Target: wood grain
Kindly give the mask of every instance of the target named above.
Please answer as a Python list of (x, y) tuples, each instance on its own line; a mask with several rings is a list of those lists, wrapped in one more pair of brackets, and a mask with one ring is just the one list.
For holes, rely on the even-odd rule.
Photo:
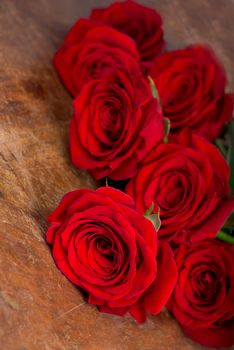
[[(80, 293), (56, 268), (44, 239), (47, 215), (57, 204), (63, 194), (75, 188), (95, 186), (94, 181), (85, 173), (74, 168), (70, 163), (68, 151), (67, 135), (69, 120), (72, 112), (71, 99), (59, 81), (51, 63), (53, 54), (60, 44), (68, 28), (78, 17), (87, 16), (93, 6), (107, 5), (110, 1), (46, 0), (1, 0), (0, 5), (0, 191), (1, 270), (0, 275), (1, 287), (0, 294), (1, 316), (1, 350), (143, 350), (184, 350), (205, 349), (186, 338), (177, 324), (166, 312), (157, 317), (152, 317), (143, 325), (138, 325), (129, 317), (120, 318), (99, 313), (95, 307), (88, 306)], [(234, 91), (234, 68), (233, 64), (234, 50), (234, 2), (230, 0), (160, 0), (142, 2), (158, 9), (163, 14), (166, 36), (170, 48), (177, 48), (193, 42), (205, 42), (213, 46), (228, 72), (230, 82), (229, 87)]]

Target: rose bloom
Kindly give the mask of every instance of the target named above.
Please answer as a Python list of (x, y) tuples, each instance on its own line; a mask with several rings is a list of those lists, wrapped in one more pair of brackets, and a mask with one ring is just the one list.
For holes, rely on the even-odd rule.
[(205, 346), (218, 348), (223, 347), (228, 347), (234, 344), (234, 246), (214, 239), (208, 239), (203, 241), (194, 243), (191, 245), (182, 245), (175, 251), (175, 259), (177, 264), (179, 275), (177, 284), (167, 306), (170, 311), (175, 317), (181, 325), (186, 333), (194, 340)]
[(99, 78), (106, 74), (106, 72), (120, 70), (126, 71), (129, 75), (138, 77), (142, 75), (138, 53), (134, 42), (128, 36), (121, 33), (114, 29), (87, 19), (79, 19), (70, 30), (67, 35), (62, 46), (55, 55), (54, 60), (55, 67), (63, 83), (70, 93), (74, 96), (78, 94), (83, 85), (91, 80)]
[(128, 35), (136, 42), (142, 63), (145, 67), (149, 67), (154, 59), (161, 53), (165, 45), (164, 36), (163, 38), (162, 20), (160, 14), (153, 9), (149, 8), (130, 0), (123, 2), (116, 2), (105, 8), (94, 9), (91, 13), (90, 18), (102, 22), (111, 26)]
[(177, 271), (172, 252), (167, 243), (158, 243), (155, 229), (151, 221), (146, 218), (137, 210), (131, 197), (116, 189), (109, 187), (102, 187), (96, 190), (82, 189), (65, 194), (59, 205), (48, 219), (50, 224), (46, 236), (47, 241), (52, 247), (52, 255), (58, 267), (67, 278), (87, 293), (88, 297), (88, 303), (97, 305), (100, 311), (120, 315), (124, 315), (127, 311), (139, 322), (145, 321), (147, 311), (156, 314), (163, 308), (171, 293), (177, 280)]
[(172, 240), (176, 243), (185, 240), (197, 240), (207, 236), (211, 237), (215, 236), (218, 230), (222, 227), (234, 208), (234, 198), (229, 198), (230, 190), (228, 183), (230, 170), (225, 160), (216, 147), (203, 138), (190, 132), (189, 130), (185, 130), (173, 138), (171, 138), (169, 143), (160, 145), (149, 152), (148, 156), (143, 160), (136, 175), (131, 179), (126, 188), (126, 192), (134, 198), (137, 207), (143, 212), (154, 202), (156, 213), (160, 207), (160, 216), (162, 223), (159, 233), (160, 238)]
[(163, 112), (164, 116), (169, 118), (171, 122), (171, 130), (177, 132), (185, 127), (189, 127), (195, 132), (211, 141), (219, 136), (224, 126), (232, 117), (234, 101), (234, 96), (230, 94), (225, 93), (226, 79), (225, 72), (212, 51), (207, 47), (199, 45), (194, 45), (184, 49), (168, 52), (156, 59), (149, 74), (153, 79), (157, 88), (162, 104)]
[(87, 169), (95, 179), (100, 179), (107, 176), (112, 179), (117, 180), (122, 180), (130, 178), (136, 173), (138, 164), (153, 146), (162, 140), (163, 136), (163, 119), (160, 106), (156, 100), (152, 98), (147, 81), (142, 79), (133, 80), (127, 75), (119, 71), (102, 79), (93, 81), (85, 85), (81, 92), (74, 101), (74, 115), (72, 118), (70, 128), (70, 149), (72, 161), (77, 167)]

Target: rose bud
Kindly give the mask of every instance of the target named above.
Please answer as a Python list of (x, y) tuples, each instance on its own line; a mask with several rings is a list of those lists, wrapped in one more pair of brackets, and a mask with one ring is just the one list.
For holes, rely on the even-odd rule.
[(127, 72), (128, 75), (137, 77), (142, 75), (138, 53), (134, 42), (127, 36), (111, 28), (86, 19), (79, 19), (70, 30), (67, 35), (62, 46), (55, 55), (54, 60), (55, 67), (64, 85), (73, 96), (77, 95), (84, 84), (94, 79), (100, 78), (110, 71), (122, 70)]
[(205, 346), (218, 348), (229, 347), (234, 344), (234, 250), (234, 246), (214, 239), (208, 239), (200, 242), (195, 242), (191, 245), (181, 245), (175, 252), (175, 258), (177, 265), (179, 274), (177, 283), (173, 293), (167, 305), (168, 309), (175, 317), (183, 328), (186, 334), (194, 340)]
[(230, 198), (230, 188), (228, 183), (230, 171), (226, 161), (216, 147), (203, 138), (192, 133), (188, 129), (171, 138), (169, 143), (164, 143), (150, 151), (141, 164), (137, 173), (128, 184), (125, 191), (134, 198), (137, 207), (143, 212), (154, 202), (156, 211), (160, 210), (160, 216), (162, 224), (159, 233), (159, 238), (172, 240), (176, 243), (187, 240), (198, 240), (204, 237), (215, 237), (217, 232), (223, 225), (234, 209), (234, 198)]
[(224, 126), (231, 118), (233, 113), (234, 99), (233, 95), (225, 93), (226, 79), (225, 72), (212, 51), (207, 47), (199, 45), (194, 45), (184, 49), (168, 52), (156, 59), (149, 74), (153, 78), (161, 100), (164, 116), (170, 119), (172, 132), (177, 132), (186, 127), (188, 127), (198, 134), (212, 141), (219, 136)]
[(165, 42), (163, 37), (162, 20), (160, 14), (153, 9), (149, 8), (130, 0), (122, 2), (116, 2), (105, 8), (94, 9), (91, 13), (90, 18), (104, 23), (109, 25), (130, 36), (136, 43), (143, 65), (147, 68), (151, 65), (153, 60), (161, 53), (165, 45)]
[(119, 315), (123, 315), (128, 312), (139, 322), (144, 322), (147, 316), (146, 311), (156, 315), (166, 303), (174, 287), (177, 277), (177, 271), (172, 252), (167, 242), (159, 244), (154, 225), (136, 209), (131, 197), (116, 189), (109, 187), (102, 187), (96, 190), (82, 189), (65, 194), (59, 205), (50, 215), (48, 219), (50, 224), (46, 236), (47, 241), (52, 247), (52, 254), (57, 266), (66, 277), (85, 292), (88, 296), (88, 303), (97, 305), (100, 311)]
[(138, 164), (145, 156), (151, 148), (162, 140), (163, 136), (163, 119), (159, 103), (151, 95), (148, 82), (143, 79), (132, 80), (128, 75), (119, 71), (100, 80), (95, 80), (85, 85), (78, 96), (74, 101), (74, 114), (71, 121), (70, 130), (70, 149), (72, 161), (77, 167), (87, 169), (95, 179), (100, 179), (106, 177), (116, 180), (122, 180), (130, 178), (136, 174)]

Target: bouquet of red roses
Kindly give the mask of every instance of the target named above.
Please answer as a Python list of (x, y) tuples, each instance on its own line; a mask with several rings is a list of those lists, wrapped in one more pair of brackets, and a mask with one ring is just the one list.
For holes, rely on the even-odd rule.
[(64, 85), (74, 98), (73, 102), (74, 112), (71, 119), (69, 136), (71, 160), (76, 166), (87, 170), (102, 185), (97, 190), (80, 189), (66, 194), (48, 219), (50, 224), (46, 236), (47, 241), (52, 247), (52, 255), (58, 267), (67, 278), (83, 290), (89, 304), (95, 304), (101, 312), (123, 315), (128, 312), (139, 322), (145, 322), (148, 312), (156, 316), (165, 305), (193, 340), (210, 347), (228, 347), (234, 343), (234, 144), (234, 123), (231, 119), (234, 107), (234, 95), (225, 92), (226, 75), (214, 52), (208, 47), (198, 44), (172, 51), (166, 50), (160, 13), (130, 0), (117, 2), (104, 9), (94, 9), (88, 19), (79, 19), (69, 31), (54, 58), (54, 65)]

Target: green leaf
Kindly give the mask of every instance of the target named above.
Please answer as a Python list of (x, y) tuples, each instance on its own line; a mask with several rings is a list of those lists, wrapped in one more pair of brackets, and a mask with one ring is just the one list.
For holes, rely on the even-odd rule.
[(152, 202), (151, 206), (147, 209), (144, 216), (147, 217), (145, 216), (150, 216), (152, 214), (154, 207), (154, 202)]
[(144, 216), (146, 216), (144, 217), (151, 221), (154, 226), (156, 231), (158, 232), (158, 230), (159, 230), (161, 226), (160, 213), (160, 209), (158, 209), (158, 213), (153, 213), (154, 207), (154, 203), (152, 202), (151, 206), (147, 209)]
[(229, 182), (231, 190), (231, 195), (234, 195), (234, 120), (232, 120), (230, 124), (231, 143), (228, 152), (228, 160), (230, 168), (230, 177)]
[(156, 214), (153, 214), (147, 217), (147, 219), (149, 219), (152, 223), (154, 226), (156, 231), (158, 232), (161, 226), (161, 221), (159, 216), (159, 212), (158, 214), (154, 213)]
[(170, 124), (171, 126), (170, 121), (168, 118), (164, 118), (163, 120), (164, 124), (164, 143), (168, 143), (168, 137), (170, 130)]
[(234, 245), (234, 237), (225, 232), (220, 230), (216, 236), (216, 238), (220, 239), (221, 240)]
[(162, 103), (157, 89), (153, 79), (149, 76), (148, 77), (148, 78), (150, 85), (151, 92), (153, 97), (158, 100), (159, 103), (162, 108)]
[[(153, 97), (158, 100), (159, 103), (162, 108), (162, 102), (160, 98), (159, 94), (153, 79), (149, 76), (148, 77), (148, 78), (150, 85), (151, 92)], [(170, 120), (167, 118), (165, 118), (163, 119), (164, 123), (164, 143), (168, 143), (168, 137), (170, 130)]]
[(216, 139), (215, 142), (215, 144), (221, 153), (224, 157), (226, 160), (227, 158), (227, 153), (222, 139)]
[(224, 225), (223, 228), (230, 228), (234, 230), (234, 212), (232, 212), (232, 213), (227, 220)]

